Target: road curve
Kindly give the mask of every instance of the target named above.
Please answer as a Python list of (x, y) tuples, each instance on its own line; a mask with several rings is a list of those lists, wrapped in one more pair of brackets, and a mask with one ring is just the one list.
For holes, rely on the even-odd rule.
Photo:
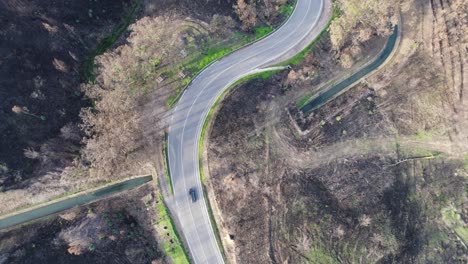
[[(253, 44), (239, 50), (216, 62), (207, 68), (200, 74), (194, 80), (182, 96), (171, 114), (168, 136), (168, 152), (169, 166), (174, 192), (174, 197), (169, 206), (173, 216), (177, 218), (193, 259), (195, 263), (207, 263), (211, 264), (224, 262), (215, 238), (204, 199), (200, 180), (198, 148), (202, 128), (207, 115), (211, 107), (226, 88), (242, 77), (261, 71), (261, 69), (291, 58), (303, 49), (320, 34), (329, 20), (332, 12), (331, 0), (297, 0), (296, 8), (286, 23), (271, 35)], [(194, 204), (190, 199), (188, 192), (191, 187), (197, 187), (199, 198)]]

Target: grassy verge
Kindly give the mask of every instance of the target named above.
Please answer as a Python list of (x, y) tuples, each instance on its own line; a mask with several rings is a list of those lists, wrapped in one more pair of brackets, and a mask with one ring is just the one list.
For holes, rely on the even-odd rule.
[(304, 96), (299, 99), (296, 104), (299, 109), (303, 107), (309, 100), (313, 95), (314, 94), (308, 94)]
[(200, 179), (202, 183), (204, 196), (206, 197), (205, 201), (209, 216), (213, 231), (223, 257), (226, 260), (223, 243), (222, 242), (221, 237), (212, 209), (206, 190), (205, 184), (205, 179), (203, 169), (203, 159), (202, 161), (203, 153), (203, 143), (208, 125), (214, 113), (215, 108), (230, 90), (237, 86), (255, 78), (266, 79), (270, 78), (274, 74), (282, 70), (273, 70), (249, 75), (240, 79), (230, 86), (217, 98), (215, 102), (212, 106), (207, 116), (203, 125), (198, 148), (199, 162)]
[(195, 76), (211, 63), (221, 58), (239, 48), (249, 43), (264, 37), (269, 34), (273, 31), (273, 26), (259, 26), (254, 29), (254, 33), (244, 34), (240, 33), (240, 41), (231, 45), (225, 46), (216, 47), (212, 47), (202, 52), (202, 56), (197, 58), (184, 66), (186, 68), (192, 70), (192, 74)]
[(169, 108), (170, 109), (176, 104), (182, 95), (184, 90), (188, 85), (191, 81), (192, 79), (188, 77), (184, 79), (183, 84), (184, 88), (183, 89), (179, 88), (177, 89), (175, 94), (174, 95), (169, 97), (167, 101), (167, 105)]
[(109, 49), (127, 29), (131, 22), (140, 5), (139, 1), (135, 1), (131, 7), (126, 13), (119, 25), (111, 32), (111, 34), (103, 39), (84, 61), (82, 74), (85, 82), (88, 83), (94, 83), (96, 79), (95, 72), (95, 57), (101, 55)]
[(273, 31), (273, 27), (269, 26), (262, 26), (260, 27), (256, 27), (255, 30), (255, 39), (259, 39), (269, 34)]
[[(284, 62), (278, 64), (277, 66), (281, 66), (296, 65), (300, 64), (303, 60), (313, 49), (315, 43), (327, 33), (329, 28), (331, 24), (340, 14), (340, 10), (335, 6), (333, 10), (333, 14), (331, 18), (327, 23), (325, 27), (321, 32), (307, 47), (297, 54), (292, 58)], [(307, 94), (299, 99), (296, 103), (297, 107), (301, 108), (306, 105), (306, 104), (309, 100), (314, 94)]]
[(203, 125), (198, 148), (199, 156), (199, 162), (201, 182), (204, 183), (204, 178), (202, 166), (202, 162), (203, 142), (205, 137), (206, 129), (210, 121), (213, 114), (214, 110), (219, 103), (229, 91), (233, 88), (250, 80), (257, 78), (264, 79), (268, 79), (274, 74), (283, 70), (271, 70), (273, 71), (268, 71), (252, 74), (244, 77), (240, 79), (230, 86), (217, 98), (215, 102), (212, 106), (205, 120)]
[(285, 16), (288, 17), (291, 15), (294, 10), (295, 4), (296, 4), (296, 0), (293, 1), (287, 4), (282, 6), (279, 12), (280, 14)]
[(464, 243), (468, 243), (468, 229), (465, 224), (461, 217), (461, 216), (453, 206), (448, 207), (442, 210), (442, 218), (445, 223), (451, 228)]
[(416, 134), (412, 136), (411, 135), (411, 139), (421, 141), (428, 140), (432, 138), (433, 136), (433, 132), (424, 130), (419, 129)]
[(464, 155), (464, 168), (467, 173), (468, 171), (468, 154)]
[(299, 64), (313, 49), (314, 44), (327, 32), (331, 24), (340, 14), (340, 10), (335, 6), (333, 9), (333, 14), (331, 18), (327, 23), (325, 27), (317, 37), (313, 39), (311, 43), (305, 48), (300, 52), (297, 54), (292, 58), (284, 62), (278, 64), (275, 66), (280, 66), (295, 65)]
[(207, 66), (214, 61), (222, 57), (231, 52), (235, 49), (236, 45), (232, 45), (234, 46), (217, 47), (211, 48), (206, 51), (200, 59), (195, 61), (196, 64), (194, 68), (192, 65), (187, 65), (187, 68), (191, 68), (193, 69), (192, 73), (195, 75), (197, 74)]
[[(183, 65), (183, 68), (188, 69), (192, 76), (196, 76), (204, 69), (212, 63), (246, 44), (255, 40), (261, 38), (273, 31), (273, 27), (258, 27), (253, 31), (255, 31), (254, 35), (246, 35), (242, 37), (240, 42), (228, 46), (220, 47), (213, 47), (209, 49), (202, 53), (203, 55)], [(192, 78), (188, 77), (184, 79), (183, 84), (184, 88), (177, 91), (175, 95), (168, 98), (167, 105), (170, 109), (177, 103), (186, 87), (190, 84)]]
[(164, 160), (164, 165), (166, 181), (170, 189), (172, 195), (173, 194), (174, 194), (172, 182), (170, 175), (170, 170), (169, 166), (168, 153), (167, 134), (165, 134), (164, 146), (163, 150)]
[(216, 240), (222, 256), (225, 262), (226, 263), (227, 263), (227, 259), (225, 254), (224, 247), (222, 242), (220, 233), (217, 225), (214, 216), (210, 202), (208, 198), (208, 194), (207, 194), (205, 185), (203, 184), (202, 183), (203, 188), (203, 192), (206, 199), (205, 200), (205, 204), (207, 208), (210, 221)]
[(176, 230), (175, 225), (171, 217), (168, 209), (163, 200), (161, 194), (158, 194), (157, 198), (156, 209), (158, 214), (158, 218), (156, 222), (156, 225), (159, 229), (164, 231), (167, 236), (165, 234), (163, 241), (161, 241), (163, 250), (166, 256), (170, 257), (172, 259), (172, 263), (179, 264), (186, 264), (190, 263), (188, 255), (186, 251), (181, 242), (180, 237)]
[[(187, 69), (191, 72), (193, 78), (197, 75), (206, 67), (217, 60), (236, 50), (249, 43), (253, 42), (262, 38), (274, 31), (274, 28), (271, 26), (259, 26), (254, 29), (254, 33), (246, 34), (239, 32), (236, 33), (237, 37), (240, 41), (231, 45), (219, 47), (213, 47), (208, 49), (202, 53), (203, 55), (189, 62), (182, 65), (182, 68)], [(179, 90), (175, 95), (170, 97), (167, 102), (168, 107), (171, 108), (177, 103), (186, 87), (190, 84), (192, 78), (186, 78), (187, 82), (184, 82), (184, 88)], [(288, 4), (283, 6), (280, 12), (283, 15), (285, 15), (286, 19), (291, 15), (293, 11), (296, 4), (296, 0), (294, 0)]]
[[(305, 106), (312, 96), (313, 97), (316, 93), (317, 92), (312, 92), (312, 93), (304, 95), (303, 97), (299, 98), (299, 99), (296, 103), (299, 109)], [(324, 84), (320, 86), (322, 87), (329, 87), (335, 84), (339, 79), (333, 79), (328, 81)]]

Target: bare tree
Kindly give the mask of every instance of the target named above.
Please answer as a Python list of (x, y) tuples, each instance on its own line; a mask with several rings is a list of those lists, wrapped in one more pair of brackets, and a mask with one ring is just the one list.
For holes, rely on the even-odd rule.
[(391, 33), (390, 32), (388, 25), (393, 15), (393, 6), (397, 6), (397, 2), (395, 0), (391, 1), (385, 0), (364, 0), (358, 1), (338, 0), (337, 4), (342, 13), (339, 18), (335, 19), (330, 29), (330, 36), (334, 50), (339, 50), (344, 46), (347, 41), (351, 41), (355, 45), (368, 40), (372, 34), (377, 34), (382, 35)]
[(79, 142), (81, 139), (79, 129), (76, 124), (70, 123), (69, 123), (60, 129), (60, 135), (63, 139), (72, 141), (77, 142)]
[(215, 33), (222, 36), (226, 35), (226, 33), (231, 32), (225, 29), (232, 29), (236, 27), (237, 25), (233, 18), (229, 16), (223, 16), (216, 14), (214, 14), (210, 22), (210, 26)]
[(15, 105), (12, 108), (12, 112), (16, 113), (17, 114), (23, 114), (28, 115), (33, 117), (38, 118), (42, 120), (45, 120), (45, 117), (43, 116), (39, 116), (32, 113), (30, 113), (29, 109), (26, 107), (22, 107)]
[(34, 150), (35, 149), (29, 148), (23, 150), (24, 154), (25, 157), (31, 159), (40, 159), (41, 156), (39, 152)]
[(257, 13), (255, 5), (252, 3), (249, 4), (244, 1), (246, 0), (237, 0), (237, 5), (234, 6), (235, 11), (239, 17), (239, 18), (242, 23), (242, 29), (246, 31), (251, 29), (256, 25), (257, 21)]
[(24, 109), (23, 111), (23, 108), (16, 105), (15, 104), (12, 108), (12, 112), (15, 112), (13, 113), (19, 114), (23, 113)]

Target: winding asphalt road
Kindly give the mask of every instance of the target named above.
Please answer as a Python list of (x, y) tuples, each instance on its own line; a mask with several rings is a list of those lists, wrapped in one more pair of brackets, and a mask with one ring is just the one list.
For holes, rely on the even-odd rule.
[[(173, 200), (169, 206), (172, 213), (179, 223), (193, 259), (195, 263), (207, 263), (211, 264), (224, 262), (215, 238), (204, 199), (200, 179), (198, 149), (201, 132), (204, 122), (211, 107), (224, 90), (236, 81), (245, 76), (262, 71), (267, 67), (291, 58), (303, 49), (321, 33), (332, 15), (331, 0), (297, 0), (296, 8), (286, 23), (274, 33), (263, 39), (251, 45), (241, 49), (219, 60), (204, 70), (191, 84), (182, 96), (173, 111), (169, 127), (168, 144), (168, 152), (169, 166), (174, 192)], [(200, 198), (193, 204), (188, 193), (193, 186), (197, 189)]]

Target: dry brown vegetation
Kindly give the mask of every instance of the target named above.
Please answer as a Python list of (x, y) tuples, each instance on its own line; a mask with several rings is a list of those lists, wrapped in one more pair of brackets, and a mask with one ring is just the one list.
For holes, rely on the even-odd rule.
[[(115, 28), (121, 18), (128, 14), (136, 2), (125, 2), (125, 7), (115, 5), (114, 9), (102, 8), (97, 3), (86, 9), (78, 4), (79, 8), (71, 11), (62, 6), (48, 9), (58, 20), (40, 19), (38, 26), (48, 34), (50, 46), (57, 47), (63, 29), (70, 41), (71, 48), (63, 50), (64, 56), (53, 55), (50, 59), (50, 67), (59, 77), (57, 81), (67, 94), (62, 97), (71, 98), (71, 110), (62, 105), (48, 109), (61, 117), (53, 118), (43, 110), (49, 100), (54, 100), (47, 88), (55, 79), (49, 74), (31, 76), (28, 84), (32, 88), (29, 100), (14, 100), (6, 104), (8, 115), (15, 120), (6, 123), (8, 129), (22, 129), (30, 134), (33, 126), (52, 125), (37, 135), (38, 142), (32, 140), (25, 144), (18, 144), (14, 150), (28, 166), (20, 170), (15, 169), (2, 157), (8, 157), (8, 151), (1, 151), (0, 178), (4, 192), (0, 192), (1, 212), (7, 212), (17, 208), (45, 201), (68, 192), (72, 192), (110, 180), (116, 180), (133, 175), (146, 174), (162, 170), (162, 147), (167, 111), (191, 78), (219, 52), (223, 54), (252, 38), (253, 33), (242, 33), (231, 1), (200, 1), (179, 0), (175, 1), (142, 1), (129, 27), (106, 52), (96, 57), (94, 71), (87, 73), (96, 75), (87, 83), (78, 79), (88, 52), (92, 53), (98, 42)], [(279, 5), (286, 1), (264, 1), (256, 6), (257, 26), (278, 23)], [(10, 1), (2, 12), (23, 12), (35, 16), (26, 3)], [(120, 12), (115, 11), (110, 22), (105, 27), (95, 21), (108, 12), (119, 8)], [(104, 28), (104, 34), (94, 33), (94, 27)], [(64, 15), (56, 17), (60, 9), (64, 9)], [(12, 28), (1, 29), (12, 35)], [(61, 79), (63, 74), (73, 80)], [(73, 23), (61, 21), (73, 18)], [(79, 17), (75, 19), (74, 11), (79, 12)], [(83, 44), (86, 50), (78, 50)], [(94, 20), (98, 25), (91, 25)], [(40, 107), (30, 102), (39, 103)], [(47, 133), (47, 140), (42, 139)], [(43, 55), (50, 54), (44, 50)], [(30, 59), (31, 54), (24, 58)], [(94, 34), (87, 34), (88, 30)]]
[(247, 31), (253, 29), (257, 24), (263, 23), (268, 25), (272, 25), (272, 24), (278, 16), (280, 12), (280, 8), (286, 4), (289, 0), (264, 0), (260, 1), (246, 0), (237, 0), (236, 6), (234, 4), (234, 9), (239, 19), (242, 23), (242, 29)]
[(330, 37), (333, 48), (339, 52), (341, 65), (349, 69), (354, 63), (354, 58), (364, 52), (362, 48), (361, 44), (369, 41), (372, 37), (389, 35), (391, 31), (388, 23), (397, 23), (397, 15), (395, 11), (395, 5), (396, 1), (374, 0), (355, 1), (339, 0), (336, 3), (336, 7), (341, 11), (339, 16), (330, 27)]
[[(28, 1), (6, 0), (0, 2), (0, 40), (2, 47), (0, 54), (0, 93), (2, 100), (0, 106), (0, 128), (2, 136), (0, 143), (0, 162), (2, 169), (0, 173), (1, 189), (8, 190), (23, 187), (26, 181), (42, 176), (52, 169), (60, 170), (69, 165), (71, 161), (70, 156), (77, 156), (79, 144), (78, 140), (69, 140), (59, 137), (61, 128), (71, 123), (75, 125), (79, 122), (78, 112), (85, 103), (79, 91), (81, 65), (87, 54), (91, 52), (96, 43), (111, 31), (127, 8), (128, 1), (70, 1), (66, 3), (49, 1)], [(69, 153), (61, 158), (62, 153)]]
[[(400, 3), (381, 2), (381, 10), (370, 1), (339, 1), (344, 17), (357, 18), (350, 25), (340, 19), (332, 25), (331, 32), (316, 45), (313, 53), (289, 72), (278, 74), (268, 81), (256, 80), (238, 88), (226, 99), (215, 120), (209, 139), (208, 158), (210, 176), (208, 184), (212, 189), (221, 214), (217, 219), (232, 257), (239, 263), (267, 262), (280, 263), (463, 263), (467, 262), (466, 225), (468, 212), (466, 190), (468, 174), (468, 151), (466, 113), (468, 106), (459, 95), (466, 87), (463, 82), (466, 71), (461, 66), (466, 59), (466, 40), (462, 32), (466, 31), (466, 4), (461, 1), (437, 1), (407, 0)], [(325, 82), (347, 72), (342, 66), (356, 65), (382, 47), (382, 17), (391, 20), (401, 10), (401, 41), (396, 53), (385, 67), (342, 95), (315, 111), (291, 117), (288, 110), (297, 104), (290, 98), (301, 98), (305, 91), (318, 91)], [(349, 65), (343, 65), (344, 50), (353, 50), (355, 44), (360, 48)], [(441, 17), (448, 15), (459, 18), (457, 23), (451, 20), (440, 27)], [(337, 28), (346, 34), (337, 39)], [(338, 50), (337, 57), (331, 58), (330, 53)], [(361, 33), (369, 37), (360, 39)]]
[(356, 44), (367, 41), (374, 35), (384, 35), (390, 33), (389, 22), (395, 23), (397, 19), (390, 19), (395, 15), (395, 5), (396, 1), (373, 0), (355, 1), (338, 0), (336, 4), (340, 11), (340, 16), (335, 20), (330, 29), (330, 36), (334, 49), (340, 49), (345, 46), (350, 46), (349, 42)]
[[(95, 84), (83, 85), (83, 91), (94, 103), (93, 107), (83, 109), (81, 115), (83, 122), (82, 127), (88, 136), (85, 140), (84, 159), (91, 164), (93, 174), (109, 179), (109, 175), (122, 174), (138, 171), (142, 174), (141, 164), (151, 163), (151, 160), (160, 160), (161, 141), (165, 124), (163, 117), (167, 107), (182, 90), (213, 54), (227, 47), (234, 47), (246, 37), (235, 33), (238, 23), (230, 16), (215, 14), (204, 20), (183, 17), (177, 13), (157, 16), (145, 16), (130, 27), (131, 32), (126, 43), (95, 59), (100, 68)], [(252, 11), (262, 10), (263, 14), (254, 14), (261, 18), (261, 23), (272, 23), (279, 13), (279, 7), (287, 1), (265, 1)], [(247, 4), (239, 2), (237, 8), (249, 8)], [(260, 23), (250, 23), (252, 28)], [(159, 163), (152, 166), (158, 167)]]
[[(78, 115), (67, 114), (68, 109), (61, 106), (51, 110), (68, 118), (51, 118), (34, 104), (24, 101), (8, 106), (8, 112), (12, 114), (15, 122), (7, 122), (8, 127), (22, 128), (28, 133), (30, 123), (56, 127), (57, 133), (48, 133), (46, 142), (38, 141), (24, 146), (18, 142), (21, 157), (29, 163), (20, 171), (16, 171), (2, 156), (0, 180), (5, 191), (0, 194), (0, 200), (5, 201), (0, 208), (0, 212), (6, 212), (19, 207), (43, 201), (66, 192), (85, 188), (95, 183), (150, 172), (145, 162), (158, 159), (143, 151), (136, 151), (145, 145), (152, 153), (159, 153), (164, 124), (161, 120), (166, 110), (167, 99), (183, 87), (183, 78), (178, 77), (180, 62), (184, 57), (180, 51), (186, 47), (186, 54), (196, 51), (200, 52), (202, 42), (211, 34), (216, 34), (224, 25), (235, 26), (236, 22), (226, 16), (232, 8), (224, 3), (213, 4), (212, 9), (202, 8), (199, 3), (178, 1), (181, 6), (193, 8), (189, 10), (170, 4), (160, 6), (157, 10), (152, 9), (153, 2), (144, 2), (141, 6), (141, 18), (130, 27), (131, 33), (123, 36), (114, 49), (97, 58), (97, 80), (95, 84), (79, 84), (79, 63), (102, 36), (96, 34), (84, 37), (86, 30), (94, 31), (94, 26), (86, 24), (86, 20), (93, 20), (100, 9), (93, 6), (94, 17), (89, 16), (87, 8), (85, 13), (86, 19), (79, 18), (72, 25), (60, 24), (62, 19), (67, 19), (75, 13), (63, 7), (65, 14), (55, 22), (43, 22), (40, 26), (44, 25), (53, 39), (59, 38), (58, 28), (74, 32), (74, 37), (82, 37), (87, 49), (75, 52), (80, 46), (73, 47), (65, 53), (74, 59), (72, 64), (65, 64), (62, 57), (51, 59), (50, 66), (61, 74), (65, 70), (69, 70), (67, 76), (73, 77), (73, 82), (60, 83), (75, 94), (68, 96), (82, 104), (79, 86), (92, 103), (93, 107), (81, 109), (82, 122), (79, 126)], [(45, 105), (48, 100), (54, 100), (47, 91), (49, 76), (38, 75), (31, 79), (30, 85), (34, 88), (29, 101)], [(5, 11), (14, 12), (27, 8), (26, 3), (9, 4)], [(214, 20), (215, 26), (211, 27), (207, 22), (184, 16), (192, 14), (207, 21)], [(29, 180), (25, 177), (26, 171), (33, 169), (35, 176)], [(226, 37), (229, 31), (224, 29), (223, 34), (217, 34), (218, 38)], [(151, 144), (142, 141), (144, 132)], [(164, 81), (159, 83), (155, 80), (160, 76), (164, 76)], [(36, 135), (39, 140), (43, 132), (42, 127)], [(83, 136), (84, 150), (80, 150), (80, 143)], [(1, 155), (8, 155), (8, 151), (2, 148)], [(119, 18), (112, 17), (112, 22), (117, 24)], [(113, 27), (105, 28), (107, 35)], [(221, 14), (214, 18), (212, 11)], [(51, 9), (52, 14), (56, 15), (57, 9)], [(15, 188), (5, 189), (13, 183)], [(55, 119), (60, 120), (61, 125), (55, 123)], [(171, 70), (173, 76), (167, 76)], [(80, 126), (85, 135), (79, 131)]]
[(151, 186), (145, 185), (135, 190), (131, 190), (117, 197), (110, 198), (78, 208), (71, 209), (58, 215), (17, 228), (12, 228), (0, 231), (0, 259), (5, 263), (121, 263), (150, 263), (155, 260), (161, 263), (169, 263), (168, 259), (162, 252), (160, 241), (164, 241), (165, 234), (157, 232), (153, 225), (157, 218), (157, 213), (155, 209), (155, 200), (151, 194), (157, 192)]
[[(175, 16), (144, 17), (131, 26), (132, 32), (127, 39), (127, 43), (97, 58), (99, 73), (96, 83), (84, 86), (83, 90), (87, 96), (95, 102), (95, 107), (82, 109), (81, 115), (83, 122), (83, 127), (88, 136), (84, 150), (84, 158), (89, 161), (96, 174), (108, 178), (113, 173), (117, 172), (121, 174), (126, 171), (134, 171), (143, 163), (150, 161), (150, 157), (141, 160), (140, 153), (147, 151), (154, 153), (161, 149), (154, 141), (162, 145), (161, 141), (165, 123), (162, 118), (167, 108), (167, 100), (182, 89), (190, 77), (189, 72), (183, 70), (183, 63), (194, 57), (193, 53), (201, 49), (211, 32), (215, 32), (226, 23), (234, 23), (223, 17), (214, 16), (212, 20), (213, 28), (208, 24), (202, 21), (183, 18)], [(144, 149), (147, 145), (146, 140), (153, 141), (154, 150)], [(146, 133), (155, 132), (148, 137), (157, 137), (150, 139), (143, 135), (143, 129), (150, 129)], [(224, 34), (217, 34), (218, 39), (212, 41), (220, 41), (219, 37), (224, 37), (230, 33), (224, 29)], [(186, 77), (179, 76), (182, 71)]]
[[(81, 187), (86, 178), (78, 180), (73, 185), (71, 179), (77, 176), (84, 176), (78, 164), (74, 165), (73, 160), (80, 156), (81, 139), (83, 135), (78, 128), (80, 108), (86, 105), (79, 88), (81, 80), (81, 66), (88, 55), (100, 41), (112, 31), (128, 8), (129, 1), (70, 1), (66, 2), (42, 1), (27, 1), (7, 0), (0, 3), (0, 40), (2, 47), (0, 54), (0, 93), (2, 98), (0, 114), (0, 128), (2, 136), (0, 143), (0, 199), (2, 203), (0, 212), (4, 212), (26, 204), (42, 201), (73, 188)], [(76, 167), (72, 171), (66, 167)]]

